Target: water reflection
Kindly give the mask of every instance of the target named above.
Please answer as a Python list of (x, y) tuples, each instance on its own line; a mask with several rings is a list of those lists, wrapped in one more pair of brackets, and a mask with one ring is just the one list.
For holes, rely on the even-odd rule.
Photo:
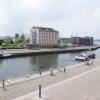
[(30, 63), (31, 63), (33, 67), (33, 71), (38, 71), (39, 70), (43, 71), (49, 69), (51, 67), (56, 67), (58, 65), (57, 62), (58, 55), (56, 54), (52, 55), (54, 54), (50, 54), (46, 55), (39, 55), (31, 57), (30, 58)]
[(4, 60), (5, 59), (0, 59), (0, 65), (2, 65), (2, 64)]

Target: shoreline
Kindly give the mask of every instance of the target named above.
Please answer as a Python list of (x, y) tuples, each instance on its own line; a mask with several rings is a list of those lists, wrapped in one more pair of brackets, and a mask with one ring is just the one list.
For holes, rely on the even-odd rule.
[[(18, 77), (10, 78), (5, 81), (5, 85), (8, 86), (22, 83), (28, 81), (33, 80), (47, 76), (54, 76), (58, 73), (62, 72), (65, 73), (64, 70), (65, 67), (66, 71), (70, 69), (71, 69), (75, 68), (80, 67), (80, 66), (86, 64), (84, 62), (80, 62), (80, 63), (67, 66), (61, 67), (59, 65), (59, 67), (55, 69), (54, 67), (53, 70), (53, 75), (50, 75), (50, 70), (45, 71), (41, 73), (41, 75), (38, 73), (31, 74), (27, 74), (23, 76)], [(2, 83), (1, 85), (2, 81), (0, 79), (0, 88), (2, 88)], [(100, 60), (100, 59), (95, 59), (95, 61), (96, 61)]]
[(51, 50), (51, 48), (47, 48), (43, 49), (42, 48), (37, 50), (33, 49), (8, 49), (4, 50), (5, 52), (12, 55), (11, 57), (15, 57), (26, 56), (39, 55), (49, 54), (58, 53), (67, 53), (78, 52), (87, 51), (91, 50), (92, 51), (97, 49), (100, 48), (100, 46), (89, 46), (91, 47), (87, 46), (83, 46), (85, 47), (74, 47), (63, 49), (52, 48)]
[[(42, 71), (41, 76), (39, 73), (31, 74), (32, 75), (28, 74), (27, 74), (23, 76), (12, 78), (8, 78), (10, 79), (5, 80), (5, 85), (8, 86), (22, 83), (28, 81), (32, 80), (43, 77), (50, 75), (50, 70), (47, 71), (43, 72)], [(70, 65), (66, 67), (65, 65), (66, 70), (74, 68), (79, 67), (79, 66), (85, 64), (82, 62), (78, 64), (76, 64)], [(59, 68), (54, 69), (56, 68), (53, 69), (53, 73), (55, 76), (56, 73), (63, 72), (63, 68), (65, 67), (57, 67)], [(2, 88), (2, 83), (1, 85), (2, 81), (0, 81), (0, 88)], [(97, 59), (96, 58), (96, 60), (97, 60)], [(60, 70), (60, 71), (59, 72), (59, 70)]]

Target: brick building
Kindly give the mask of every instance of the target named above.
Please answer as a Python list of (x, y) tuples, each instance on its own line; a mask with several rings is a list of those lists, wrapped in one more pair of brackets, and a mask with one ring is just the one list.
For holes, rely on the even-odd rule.
[(43, 47), (57, 47), (58, 46), (59, 32), (51, 28), (41, 27), (32, 27), (31, 31), (30, 32), (30, 44), (33, 44), (34, 46)]

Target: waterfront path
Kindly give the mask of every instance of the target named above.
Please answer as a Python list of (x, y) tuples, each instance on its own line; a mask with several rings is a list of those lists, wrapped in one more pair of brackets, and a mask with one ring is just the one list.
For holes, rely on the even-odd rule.
[(53, 85), (47, 87), (43, 89), (42, 90), (42, 96), (40, 99), (38, 96), (38, 91), (36, 92), (30, 93), (26, 95), (19, 97), (13, 100), (100, 100), (100, 67), (97, 68), (93, 68), (95, 69), (90, 70), (78, 75), (63, 81), (57, 83)]
[(90, 50), (94, 50), (98, 48), (100, 48), (100, 46), (85, 46), (81, 47), (70, 47), (63, 49), (54, 48), (50, 48), (42, 49), (44, 48), (39, 49), (35, 50), (37, 49), (8, 49), (4, 50), (4, 52), (12, 54), (14, 57), (19, 56), (26, 56), (31, 55), (35, 54), (33, 55), (37, 54), (35, 55), (39, 54), (43, 54), (56, 53), (69, 52), (76, 52)]
[[(26, 80), (25, 82), (25, 79), (22, 83), (21, 80), (18, 84), (18, 82), (14, 84), (15, 80), (14, 79), (14, 83), (13, 80), (9, 80), (7, 81), (11, 83), (12, 84), (8, 84), (6, 87), (6, 91), (5, 89), (4, 91), (2, 87), (0, 87), (0, 100), (10, 100), (26, 94), (33, 92), (37, 90), (38, 90), (38, 85), (41, 84), (42, 86), (42, 88), (52, 85), (57, 83), (68, 79), (75, 76), (90, 70), (95, 68), (99, 68), (100, 66), (100, 60), (98, 59), (95, 60), (93, 65), (87, 65), (83, 63), (81, 63), (72, 67), (72, 68), (70, 67), (67, 69), (65, 73), (63, 71), (57, 72), (59, 71), (55, 71), (55, 74), (52, 76), (51, 76), (48, 74), (43, 75), (33, 78), (33, 79), (29, 77), (27, 81), (27, 77)], [(29, 99), (24, 99), (27, 100)], [(62, 100), (64, 99), (59, 99)], [(29, 100), (31, 100), (30, 98)], [(33, 98), (32, 100), (34, 100)], [(49, 100), (48, 98), (47, 100)]]

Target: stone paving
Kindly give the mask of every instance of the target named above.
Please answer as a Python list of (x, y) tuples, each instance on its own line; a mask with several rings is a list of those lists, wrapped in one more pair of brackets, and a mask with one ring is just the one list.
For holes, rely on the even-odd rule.
[[(38, 90), (38, 85), (41, 84), (42, 86), (42, 88), (52, 85), (59, 82), (70, 78), (77, 75), (92, 69), (95, 68), (99, 67), (100, 65), (100, 60), (98, 59), (99, 60), (95, 60), (93, 65), (87, 65), (83, 63), (76, 65), (75, 66), (71, 68), (70, 67), (66, 70), (65, 74), (63, 71), (57, 72), (59, 71), (55, 71), (55, 74), (52, 76), (51, 76), (48, 74), (33, 78), (31, 78), (27, 80), (22, 81), (15, 83), (17, 82), (13, 83), (9, 84), (5, 87), (6, 89), (5, 91), (1, 86), (0, 91), (0, 100), (10, 100), (20, 96), (24, 95), (28, 93), (34, 92), (34, 91)], [(11, 81), (13, 82), (13, 80), (10, 80), (11, 83)]]
[(78, 75), (71, 78), (57, 83), (53, 85), (47, 87), (43, 89), (42, 90), (42, 95), (40, 99), (38, 96), (38, 91), (36, 92), (31, 93), (17, 98), (13, 100), (100, 100), (100, 67), (97, 68), (91, 69), (91, 70)]

